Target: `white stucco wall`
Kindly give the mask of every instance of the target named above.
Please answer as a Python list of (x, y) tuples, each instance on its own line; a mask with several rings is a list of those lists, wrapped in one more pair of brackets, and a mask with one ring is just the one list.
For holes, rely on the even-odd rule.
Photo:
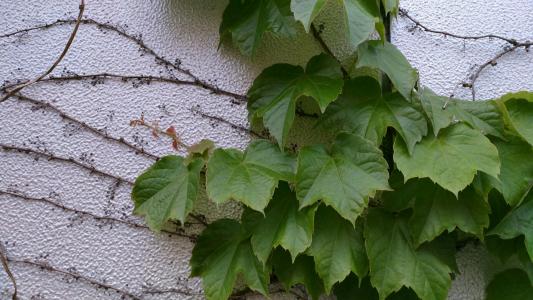
[[(34, 202), (7, 195), (0, 195), (0, 239), (12, 259), (34, 261), (102, 282), (146, 299), (202, 299), (200, 280), (188, 278), (188, 261), (193, 244), (186, 238), (153, 233), (148, 230), (78, 215), (42, 202)], [(172, 152), (168, 140), (153, 138), (146, 129), (129, 127), (129, 121), (143, 114), (147, 120), (158, 120), (162, 128), (173, 124), (185, 143), (191, 144), (205, 138), (211, 139), (220, 147), (244, 147), (250, 138), (245, 131), (194, 113), (195, 109), (242, 126), (247, 126), (245, 105), (232, 104), (232, 97), (215, 95), (201, 88), (158, 83), (138, 86), (130, 82), (110, 81), (94, 85), (86, 81), (60, 83), (41, 83), (25, 90), (25, 95), (54, 105), (66, 113), (117, 138), (121, 137), (159, 155)], [(143, 41), (160, 55), (172, 60), (179, 58), (184, 66), (200, 78), (224, 89), (244, 94), (255, 76), (265, 67), (277, 62), (303, 64), (321, 49), (311, 37), (303, 35), (297, 41), (269, 38), (254, 59), (247, 59), (227, 46), (217, 51), (218, 27), (226, 1), (208, 0), (113, 0), (87, 0), (86, 17), (122, 26), (129, 34), (142, 35)], [(150, 164), (152, 160), (63, 119), (55, 112), (13, 98), (0, 104), (0, 143), (45, 151), (61, 157), (76, 159), (103, 171), (131, 180)], [(37, 198), (47, 197), (70, 208), (142, 224), (142, 220), (131, 216), (130, 186), (124, 182), (115, 189), (116, 181), (90, 172), (70, 163), (49, 160), (17, 152), (0, 151), (0, 189)], [(533, 0), (468, 1), (456, 0), (403, 0), (401, 5), (421, 22), (432, 28), (463, 34), (495, 33), (519, 39), (533, 39)], [(467, 76), (472, 66), (483, 62), (501, 50), (504, 42), (493, 40), (467, 42), (432, 34), (409, 30), (412, 23), (400, 17), (394, 28), (393, 40), (420, 71), (422, 83), (443, 94), (450, 94)], [(83, 74), (106, 72), (133, 75), (174, 75), (184, 79), (189, 77), (158, 65), (151, 56), (140, 52), (138, 46), (119, 35), (83, 24), (71, 49), (54, 74), (59, 75), (67, 71)], [(0, 38), (0, 81), (31, 78), (41, 73), (61, 51), (73, 27), (62, 26), (14, 37)], [(120, 299), (121, 295), (64, 275), (44, 270), (26, 263), (10, 263), (11, 268), (17, 280), (21, 299)], [(21, 1), (1, 0), (0, 5), (0, 34), (77, 15), (78, 0)], [(500, 60), (497, 66), (487, 69), (478, 79), (477, 98), (495, 97), (506, 91), (533, 89), (533, 55), (520, 49)], [(462, 273), (453, 284), (449, 299), (482, 299), (484, 284), (491, 272), (487, 257), (474, 246), (468, 246), (458, 257)], [(13, 289), (4, 273), (0, 271), (0, 299), (7, 299)], [(201, 209), (210, 216), (238, 211), (235, 206), (228, 205), (219, 209)], [(455, 95), (466, 97), (470, 96), (468, 89), (458, 88)], [(326, 31), (338, 27), (325, 17)], [(347, 47), (341, 43), (332, 46), (338, 54)], [(150, 294), (154, 290), (175, 292)]]

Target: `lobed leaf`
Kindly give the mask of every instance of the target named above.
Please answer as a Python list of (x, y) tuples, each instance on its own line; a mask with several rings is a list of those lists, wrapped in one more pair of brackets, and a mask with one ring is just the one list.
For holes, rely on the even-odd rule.
[(207, 169), (207, 183), (206, 185), (208, 197), (216, 203), (222, 203), (231, 199), (241, 202), (252, 209), (262, 212), (272, 197), (279, 180), (291, 181), (294, 175), (295, 161), (290, 155), (281, 152), (276, 146), (265, 140), (256, 140), (250, 144), (244, 153), (235, 149), (216, 149), (209, 161)]
[(302, 67), (285, 64), (276, 64), (266, 69), (257, 77), (248, 93), (249, 98), (248, 107), (250, 119), (262, 118), (265, 126), (276, 139), (280, 147), (284, 146), (295, 116), (296, 102), (301, 96), (313, 97), (322, 111), (340, 94), (343, 85), (342, 74), (339, 64), (329, 56), (322, 54), (312, 58), (308, 63), (305, 71)]
[(197, 200), (200, 182), (200, 173), (204, 166), (204, 159), (195, 159), (187, 164), (183, 158), (178, 156), (165, 156), (159, 160), (145, 172), (137, 178), (134, 184), (132, 192), (132, 196), (135, 206), (134, 213), (140, 215), (144, 215), (147, 224), (152, 230), (159, 231), (168, 220), (178, 220), (183, 224), (187, 216), (193, 209), (195, 201)]
[(445, 259), (442, 252), (436, 252), (437, 247), (426, 246), (416, 249), (408, 228), (408, 215), (404, 213), (396, 215), (380, 209), (371, 209), (368, 214), (364, 234), (366, 241), (366, 249), (370, 263), (370, 273), (371, 283), (378, 291), (380, 299), (384, 299), (393, 292), (398, 291), (404, 286), (412, 289), (423, 300), (445, 300), (451, 283), (450, 274), (453, 270), (446, 262), (452, 259)]
[(296, 180), (296, 189), (301, 208), (311, 205), (321, 200), (327, 205), (332, 206), (341, 216), (354, 224), (357, 217), (361, 214), (368, 204), (368, 198), (374, 196), (377, 190), (389, 190), (387, 164), (380, 150), (371, 142), (359, 136), (345, 133), (341, 133), (337, 137), (330, 152), (321, 145), (312, 146), (303, 148), (299, 153)]
[[(346, 29), (346, 36), (350, 45), (354, 48), (366, 40), (370, 38), (371, 34), (375, 31), (376, 25), (380, 20), (379, 9), (376, 2), (365, 0), (342, 0), (343, 12), (343, 19)], [(324, 7), (326, 0), (292, 0), (291, 5), (291, 9), (294, 14), (294, 18), (302, 23), (308, 32), (312, 22)]]
[(345, 83), (344, 91), (337, 101), (331, 104), (323, 117), (321, 122), (327, 126), (341, 127), (341, 129), (361, 135), (372, 141), (379, 146), (387, 131), (387, 128), (391, 127), (395, 129), (403, 139), (408, 146), (409, 151), (412, 152), (414, 145), (422, 139), (427, 133), (427, 124), (423, 114), (416, 109), (399, 94), (395, 93), (382, 96), (379, 83), (370, 77), (358, 77)]
[(413, 89), (418, 80), (418, 72), (410, 64), (400, 51), (392, 44), (387, 42), (371, 40), (360, 45), (357, 52), (358, 56), (357, 67), (369, 67), (379, 69), (386, 73), (395, 87), (402, 96), (407, 99), (411, 99)]
[(294, 36), (296, 32), (295, 24), (290, 11), (290, 0), (231, 0), (223, 13), (223, 19), (219, 30), (221, 40), (230, 36), (234, 44), (236, 44), (242, 53), (248, 56), (254, 55), (265, 33), (270, 32), (283, 36)]
[(326, 292), (329, 293), (334, 284), (342, 281), (352, 272), (360, 278), (365, 277), (368, 271), (368, 264), (364, 248), (362, 223), (355, 226), (341, 217), (331, 207), (321, 206), (318, 210), (316, 218), (315, 229), (311, 246), (308, 252), (314, 258), (317, 272), (323, 280)]
[(423, 242), (431, 241), (437, 237), (445, 231), (451, 232), (458, 228), (464, 232), (473, 234), (483, 240), (483, 230), (489, 226), (489, 204), (470, 187), (460, 192), (458, 199), (450, 192), (443, 189), (439, 186), (426, 179), (424, 180), (418, 180), (415, 184), (417, 190), (413, 207), (413, 213), (409, 224), (413, 234), (415, 245), (420, 246)]
[(435, 137), (430, 135), (423, 138), (421, 142), (415, 146), (412, 155), (408, 154), (405, 144), (397, 139), (394, 144), (394, 159), (398, 168), (403, 174), (406, 180), (415, 177), (422, 178), (427, 177), (444, 188), (456, 195), (472, 182), (478, 170), (497, 178), (500, 171), (500, 163), (496, 147), (479, 131), (471, 128), (465, 124), (459, 123), (439, 131), (439, 135)]
[(281, 183), (265, 211), (265, 215), (253, 228), (251, 241), (254, 252), (261, 262), (266, 263), (271, 252), (275, 247), (280, 246), (290, 252), (293, 263), (297, 256), (308, 248), (311, 244), (314, 226), (314, 219), (316, 206), (308, 207), (301, 210), (298, 209), (298, 202), (295, 194), (286, 183)]
[(531, 299), (531, 295), (533, 294), (533, 286), (528, 277), (528, 274), (522, 270), (518, 269), (511, 269), (498, 273), (489, 284), (486, 291), (486, 300), (499, 300), (503, 299), (510, 300), (526, 300)]
[(221, 219), (209, 225), (201, 234), (193, 250), (190, 263), (191, 267), (191, 276), (199, 276), (202, 278), (204, 291), (207, 299), (219, 300), (220, 299), (228, 299), (232, 292), (238, 277), (240, 275), (246, 285), (255, 291), (267, 296), (268, 292), (269, 276), (269, 272), (255, 256), (253, 253), (249, 237), (243, 228), (237, 221), (228, 219)]

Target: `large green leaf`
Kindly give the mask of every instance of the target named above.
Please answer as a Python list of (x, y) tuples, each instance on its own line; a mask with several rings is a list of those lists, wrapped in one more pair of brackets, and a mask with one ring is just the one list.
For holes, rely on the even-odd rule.
[(479, 131), (472, 128), (465, 124), (459, 123), (441, 130), (437, 137), (430, 135), (426, 136), (414, 149), (412, 155), (409, 154), (404, 143), (396, 139), (394, 146), (394, 159), (399, 169), (403, 173), (406, 180), (415, 177), (422, 178), (427, 177), (438, 184), (456, 195), (472, 182), (477, 171), (482, 171), (496, 178), (500, 171), (500, 164), (496, 147)]
[(137, 178), (133, 187), (132, 195), (135, 205), (134, 213), (140, 215), (145, 215), (145, 219), (148, 226), (153, 230), (159, 231), (168, 220), (179, 220), (182, 224), (189, 213), (193, 210), (194, 204), (198, 196), (200, 174), (205, 162), (201, 159), (195, 159), (187, 165), (182, 157), (174, 156), (165, 156), (159, 160), (145, 172)]
[(509, 116), (509, 118), (513, 127), (529, 144), (533, 146), (533, 100), (529, 101), (525, 99), (511, 99), (505, 102), (505, 103)]
[(425, 242), (430, 241), (437, 237), (445, 231), (452, 232), (456, 227), (465, 232), (477, 235), (481, 240), (483, 237), (483, 231), (489, 224), (489, 204), (470, 187), (460, 192), (458, 199), (450, 192), (426, 179), (416, 181), (417, 190), (416, 199), (413, 206), (413, 214), (410, 220), (410, 227), (412, 230), (414, 241), (417, 246)]
[(445, 300), (451, 283), (450, 274), (452, 270), (445, 262), (440, 253), (436, 253), (432, 247), (423, 246), (416, 249), (407, 225), (408, 215), (404, 213), (398, 214), (389, 213), (381, 209), (371, 209), (368, 214), (365, 229), (366, 248), (370, 263), (370, 276), (372, 284), (378, 291), (381, 299), (396, 291), (400, 290), (403, 286), (411, 288), (423, 300)]
[(245, 232), (241, 225), (236, 221), (227, 219), (223, 219), (210, 224), (201, 234), (193, 250), (190, 263), (191, 267), (191, 276), (200, 276), (203, 281), (203, 285), (207, 299), (219, 300), (228, 299), (232, 292), (236, 281), (239, 276), (243, 279), (245, 284), (253, 290), (257, 291), (266, 296), (268, 292), (269, 275), (267, 270), (253, 253), (249, 237)]
[(512, 137), (508, 137), (508, 141), (495, 141), (495, 144), (498, 150), (501, 163), (501, 171), (499, 179), (501, 183), (499, 188), (508, 204), (512, 206), (519, 204), (529, 191), (533, 185), (533, 147), (529, 144), (517, 138)]
[(512, 239), (523, 235), (525, 239), (524, 239), (526, 248), (531, 260), (533, 261), (533, 194), (530, 194), (528, 198), (526, 198), (522, 204), (513, 210), (494, 228), (488, 234), (494, 234), (504, 239)]
[(533, 294), (533, 286), (530, 281), (527, 273), (519, 269), (510, 269), (497, 274), (492, 280), (487, 287), (486, 296), (486, 300), (530, 300)]
[(287, 154), (281, 152), (276, 146), (265, 140), (256, 140), (250, 144), (244, 153), (235, 149), (216, 149), (209, 161), (207, 169), (207, 183), (206, 185), (208, 197), (216, 203), (221, 203), (232, 199), (243, 203), (253, 209), (262, 212), (268, 203), (272, 196), (279, 180), (283, 180), (288, 181), (292, 180), (295, 166), (295, 160)]
[(317, 272), (323, 280), (326, 291), (328, 294), (334, 284), (343, 280), (352, 272), (360, 278), (364, 278), (368, 271), (368, 264), (365, 252), (363, 238), (363, 229), (360, 223), (355, 226), (341, 217), (331, 207), (321, 206), (318, 210), (315, 225), (315, 231), (311, 246), (307, 252), (314, 257)]
[(324, 291), (324, 289), (322, 281), (315, 270), (315, 265), (312, 257), (305, 255), (300, 255), (292, 262), (290, 254), (278, 248), (274, 252), (272, 256), (272, 262), (273, 272), (283, 285), (286, 290), (288, 290), (297, 284), (303, 284), (313, 299), (319, 299), (319, 297)]
[(504, 124), (502, 115), (498, 107), (494, 101), (467, 101), (436, 95), (428, 88), (422, 88), (419, 94), (419, 98), (421, 105), (429, 119), (432, 125), (434, 135), (437, 136), (440, 130), (458, 121), (462, 121), (481, 131), (485, 134), (492, 135), (503, 139)]
[(290, 11), (290, 0), (231, 0), (224, 12), (223, 19), (219, 30), (221, 39), (227, 37), (231, 37), (232, 41), (236, 44), (242, 53), (249, 56), (254, 55), (265, 33), (270, 32), (283, 36), (294, 36), (296, 33), (295, 23)]
[(301, 210), (298, 209), (298, 202), (295, 194), (285, 182), (280, 184), (268, 206), (265, 211), (265, 217), (260, 220), (253, 230), (252, 240), (252, 245), (254, 252), (261, 262), (265, 264), (272, 250), (278, 246), (280, 246), (289, 251), (294, 262), (297, 255), (306, 250), (311, 244), (314, 225), (314, 218), (316, 206), (307, 207)]
[(398, 91), (407, 99), (411, 99), (411, 94), (415, 85), (418, 80), (418, 72), (410, 64), (400, 51), (395, 46), (390, 43), (386, 42), (372, 40), (361, 44), (358, 49), (358, 58), (357, 67), (370, 67), (379, 69), (386, 73)]
[(249, 98), (248, 107), (250, 119), (262, 118), (265, 126), (276, 139), (280, 146), (284, 145), (288, 134), (294, 120), (296, 104), (297, 99), (302, 96), (312, 97), (318, 104), (322, 112), (340, 94), (343, 85), (342, 74), (339, 64), (329, 56), (322, 54), (312, 58), (308, 63), (305, 72), (302, 67), (285, 64), (276, 64), (266, 69), (257, 77), (248, 93)]
[(297, 196), (300, 202), (300, 207), (305, 207), (313, 204), (321, 200), (327, 205), (332, 206), (342, 216), (353, 223), (367, 206), (369, 197), (373, 197), (377, 190), (388, 190), (388, 177), (387, 164), (382, 155), (381, 151), (371, 142), (359, 136), (345, 133), (341, 133), (337, 137), (331, 151), (327, 151), (323, 145), (317, 145), (303, 148), (299, 153), (296, 180)]
[[(379, 9), (376, 2), (372, 0), (342, 0), (343, 9), (343, 18), (346, 28), (346, 35), (351, 46), (355, 48), (370, 37), (375, 30), (376, 23), (380, 22)], [(292, 0), (291, 4), (291, 8), (294, 14), (294, 18), (302, 23), (308, 32), (312, 22), (322, 9), (328, 0)]]
[[(354, 132), (380, 145), (383, 138), (387, 132), (387, 128), (391, 127), (395, 129), (403, 139), (408, 146), (410, 153), (415, 145), (423, 136), (427, 134), (427, 123), (422, 113), (417, 110), (399, 94), (395, 93), (381, 96), (379, 83), (370, 77), (359, 77), (345, 82), (344, 91), (338, 100), (331, 104), (322, 119), (322, 123), (329, 128), (333, 127), (339, 127), (343, 130)], [(374, 94), (374, 97), (368, 97), (370, 93)]]

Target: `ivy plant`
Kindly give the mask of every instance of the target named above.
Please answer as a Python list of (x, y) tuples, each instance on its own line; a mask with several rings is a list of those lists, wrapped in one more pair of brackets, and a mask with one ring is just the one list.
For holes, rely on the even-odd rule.
[[(386, 24), (398, 11), (398, 0), (339, 0), (347, 39), (358, 59), (349, 66), (343, 65), (327, 51), (311, 58), (305, 67), (287, 64), (276, 64), (263, 70), (247, 93), (250, 122), (266, 128), (270, 138), (253, 140), (246, 149), (216, 149), (207, 141), (191, 148), (187, 157), (171, 155), (162, 158), (137, 178), (132, 194), (136, 214), (144, 215), (150, 229), (160, 231), (170, 219), (184, 223), (204, 189), (210, 201), (218, 204), (235, 200), (243, 205), (241, 219), (222, 219), (209, 223), (196, 242), (190, 263), (193, 276), (201, 276), (207, 299), (226, 299), (243, 286), (268, 297), (270, 283), (277, 282), (288, 290), (296, 286), (303, 287), (313, 299), (333, 294), (339, 299), (406, 299), (445, 300), (453, 278), (459, 271), (454, 259), (459, 245), (475, 239), (504, 262), (514, 256), (518, 262), (512, 268), (496, 275), (487, 287), (487, 299), (528, 299), (533, 289), (533, 161), (533, 94), (526, 92), (509, 94), (497, 99), (475, 102), (440, 96), (420, 84), (417, 72), (397, 48), (386, 40)], [(229, 0), (220, 28), (221, 40), (228, 38), (245, 55), (253, 57), (266, 34), (293, 36), (298, 32), (310, 32), (329, 0)], [(302, 100), (317, 107), (315, 130), (327, 131), (332, 138), (319, 143), (290, 148), (288, 144)]]

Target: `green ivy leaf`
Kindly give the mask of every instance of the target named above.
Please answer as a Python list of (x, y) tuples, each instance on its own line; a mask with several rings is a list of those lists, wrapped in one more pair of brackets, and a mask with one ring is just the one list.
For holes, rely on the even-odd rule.
[(487, 300), (527, 300), (531, 299), (531, 295), (533, 294), (533, 286), (530, 281), (527, 273), (519, 269), (510, 269), (497, 274), (488, 285), (486, 293)]
[(399, 169), (404, 175), (406, 180), (415, 177), (422, 178), (427, 177), (438, 184), (456, 195), (472, 182), (477, 171), (482, 171), (496, 178), (500, 171), (500, 164), (496, 147), (484, 136), (477, 130), (471, 128), (465, 124), (459, 123), (440, 131), (437, 137), (429, 135), (422, 139), (415, 147), (412, 155), (409, 154), (404, 143), (396, 139), (394, 146), (394, 159)]
[(221, 219), (209, 225), (201, 234), (193, 250), (190, 263), (191, 267), (191, 276), (200, 276), (203, 281), (203, 285), (207, 299), (219, 300), (220, 299), (228, 299), (232, 292), (236, 281), (240, 274), (245, 284), (253, 290), (261, 293), (266, 296), (268, 294), (269, 274), (267, 270), (253, 253), (249, 237), (245, 232), (241, 225), (236, 221), (228, 219)]
[(310, 27), (312, 22), (320, 12), (328, 0), (291, 0), (291, 9), (294, 15), (294, 18), (302, 23), (306, 31), (309, 32)]
[(411, 99), (411, 94), (415, 85), (418, 80), (418, 72), (410, 64), (400, 51), (393, 45), (387, 42), (371, 40), (360, 45), (358, 49), (358, 58), (357, 67), (369, 67), (379, 69), (386, 73), (398, 91), (407, 99)]
[(505, 102), (505, 105), (507, 109), (511, 123), (513, 127), (529, 144), (533, 146), (533, 126), (531, 126), (533, 123), (533, 100), (529, 101), (525, 99), (512, 99)]
[(450, 192), (443, 189), (439, 186), (426, 179), (416, 181), (417, 190), (416, 199), (413, 206), (413, 213), (409, 224), (413, 234), (415, 244), (418, 246), (425, 242), (433, 240), (445, 231), (452, 232), (456, 227), (460, 229), (464, 232), (474, 234), (483, 240), (483, 231), (489, 224), (489, 205), (482, 197), (476, 194), (473, 188), (468, 188), (460, 192), (458, 199)]
[(498, 107), (494, 101), (467, 101), (436, 95), (428, 88), (423, 88), (419, 94), (419, 98), (421, 105), (432, 124), (434, 135), (437, 136), (440, 130), (458, 121), (462, 121), (479, 130), (486, 134), (501, 138), (503, 139), (504, 127), (503, 117)]
[(272, 250), (278, 246), (282, 247), (290, 252), (293, 261), (296, 259), (297, 255), (305, 251), (311, 244), (314, 225), (314, 218), (316, 206), (309, 207), (299, 210), (295, 193), (289, 189), (288, 184), (282, 182), (279, 186), (265, 211), (265, 215), (253, 230), (251, 242), (254, 252), (261, 262), (266, 263)]
[(292, 157), (285, 153), (282, 153), (276, 146), (265, 140), (256, 140), (250, 144), (244, 153), (235, 149), (216, 149), (209, 161), (207, 169), (207, 195), (216, 203), (222, 203), (231, 199), (241, 202), (253, 209), (262, 212), (268, 203), (272, 196), (279, 180), (291, 181), (294, 175), (295, 161)]
[(529, 191), (533, 185), (533, 147), (529, 144), (517, 138), (508, 137), (508, 141), (495, 141), (495, 144), (498, 150), (501, 163), (501, 170), (499, 178), (500, 183), (499, 188), (508, 204), (512, 206), (519, 204)]
[(320, 295), (324, 292), (324, 289), (322, 281), (315, 270), (315, 265), (312, 257), (304, 255), (300, 255), (292, 262), (290, 254), (287, 252), (278, 248), (273, 252), (272, 259), (272, 265), (274, 273), (283, 285), (286, 290), (288, 290), (296, 284), (303, 284), (313, 299), (319, 299)]
[(381, 300), (396, 291), (400, 290), (402, 286), (409, 287), (422, 299), (429, 300), (445, 300), (451, 283), (450, 274), (453, 270), (442, 260), (441, 254), (436, 254), (431, 247), (422, 247), (416, 249), (408, 229), (407, 221), (408, 215), (404, 213), (396, 215), (387, 212), (381, 209), (371, 209), (368, 214), (365, 229), (366, 248), (370, 263), (370, 276), (372, 284), (378, 290)]
[(354, 224), (357, 217), (361, 214), (368, 204), (368, 198), (373, 196), (377, 190), (389, 190), (388, 179), (388, 166), (382, 155), (381, 151), (371, 142), (361, 137), (341, 132), (337, 137), (329, 153), (322, 144), (303, 148), (299, 153), (296, 180), (297, 197), (300, 201), (300, 207), (305, 207), (313, 204), (321, 200), (327, 205), (332, 206), (342, 216)]
[(308, 63), (305, 72), (302, 67), (285, 64), (276, 64), (266, 69), (257, 77), (248, 93), (249, 98), (248, 107), (250, 119), (262, 118), (265, 126), (276, 139), (281, 147), (284, 145), (295, 116), (296, 101), (302, 96), (308, 96), (314, 98), (322, 112), (340, 94), (343, 85), (342, 74), (339, 64), (329, 56), (322, 54), (312, 58)]
[(368, 264), (364, 247), (363, 234), (363, 228), (359, 223), (355, 226), (341, 217), (331, 207), (321, 206), (318, 210), (315, 225), (315, 231), (311, 246), (307, 252), (314, 257), (317, 272), (323, 280), (326, 291), (329, 294), (334, 284), (343, 280), (352, 272), (356, 274), (359, 278), (365, 277), (368, 271)]
[(145, 172), (137, 178), (133, 187), (132, 195), (135, 205), (134, 213), (140, 215), (144, 215), (147, 225), (153, 230), (159, 231), (168, 220), (178, 220), (183, 224), (187, 216), (193, 209), (198, 193), (200, 177), (200, 173), (204, 165), (203, 159), (196, 159), (187, 164), (182, 157), (176, 156), (165, 156), (159, 160)]
[(250, 56), (254, 55), (265, 33), (270, 32), (282, 36), (294, 36), (296, 33), (295, 23), (290, 11), (290, 0), (231, 0), (223, 14), (223, 19), (219, 30), (221, 41), (226, 37), (230, 37), (244, 55)]
[(513, 210), (494, 228), (488, 233), (491, 235), (497, 235), (504, 239), (512, 239), (523, 235), (525, 239), (525, 245), (530, 258), (533, 262), (533, 218), (530, 216), (533, 216), (533, 193), (527, 197), (522, 204)]
[[(414, 145), (422, 139), (427, 133), (427, 124), (423, 114), (418, 111), (399, 94), (395, 93), (381, 96), (379, 85), (375, 80), (369, 77), (358, 77), (345, 83), (344, 90), (339, 99), (330, 105), (323, 117), (323, 123), (330, 128), (336, 124), (341, 125), (343, 130), (354, 132), (359, 135), (363, 136), (379, 145), (387, 132), (387, 128), (391, 127), (395, 129), (403, 139), (408, 146), (409, 151), (412, 152)], [(371, 92), (374, 93), (375, 97), (367, 97)], [(362, 90), (363, 96), (359, 96)]]
[[(347, 30), (346, 35), (351, 46), (355, 48), (370, 37), (375, 30), (376, 24), (380, 21), (379, 10), (375, 2), (366, 0), (341, 0), (344, 10), (343, 19)], [(312, 22), (322, 9), (327, 1), (325, 0), (292, 0), (291, 5), (291, 9), (294, 14), (294, 18), (302, 23), (308, 32)]]

